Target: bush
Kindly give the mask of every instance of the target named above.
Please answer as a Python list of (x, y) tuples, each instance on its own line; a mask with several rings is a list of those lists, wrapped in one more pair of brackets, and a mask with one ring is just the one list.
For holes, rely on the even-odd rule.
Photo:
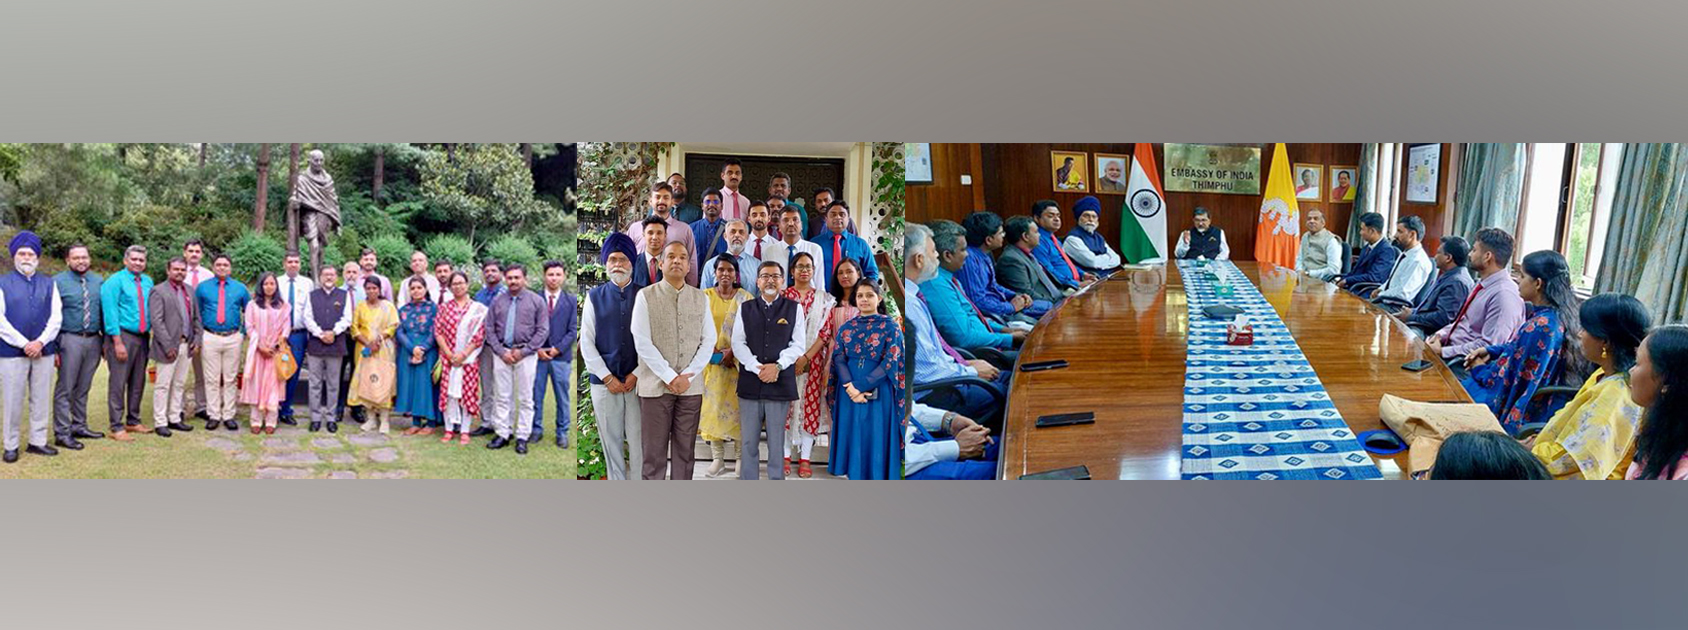
[(145, 205), (121, 213), (103, 229), (104, 236), (114, 247), (120, 263), (122, 250), (133, 244), (139, 244), (148, 248), (148, 260), (147, 273), (156, 278), (163, 278), (169, 259), (180, 254), (184, 241), (201, 237), (195, 226), (185, 225), (183, 214), (179, 209), (167, 206)]
[(390, 279), (406, 277), (410, 273), (408, 268), (410, 256), (415, 250), (411, 243), (402, 236), (394, 234), (382, 234), (371, 238), (367, 242), (367, 247), (375, 251), (378, 259), (377, 271)]
[(539, 251), (525, 238), (512, 234), (507, 234), (494, 240), (487, 245), (484, 252), (486, 258), (495, 259), (505, 265), (513, 263), (524, 265), (530, 277), (534, 276), (541, 260)]
[(472, 270), (476, 264), (474, 247), (466, 238), (453, 234), (441, 234), (429, 239), (424, 246), (423, 250), (433, 262), (446, 261), (452, 263), (454, 268), (462, 270)]
[(233, 264), (235, 278), (250, 285), (265, 272), (281, 273), (285, 251), (284, 245), (273, 236), (264, 233), (248, 231), (237, 238), (225, 249)]

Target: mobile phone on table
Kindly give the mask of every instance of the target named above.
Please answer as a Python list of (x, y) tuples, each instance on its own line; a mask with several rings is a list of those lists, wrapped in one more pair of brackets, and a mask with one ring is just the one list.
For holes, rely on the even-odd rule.
[(1042, 416), (1037, 419), (1035, 426), (1041, 428), (1082, 424), (1094, 424), (1094, 412), (1080, 412), (1078, 413), (1054, 414)]
[(1401, 365), (1402, 369), (1413, 372), (1421, 372), (1428, 369), (1433, 366), (1433, 363), (1424, 359), (1421, 359)]
[(1032, 372), (1059, 369), (1068, 367), (1068, 362), (1064, 360), (1051, 360), (1047, 361), (1030, 362), (1023, 364), (1019, 368), (1021, 372)]
[(1025, 474), (1019, 477), (1020, 480), (1090, 480), (1091, 476), (1087, 466), (1081, 465), (1070, 467), (1034, 473)]

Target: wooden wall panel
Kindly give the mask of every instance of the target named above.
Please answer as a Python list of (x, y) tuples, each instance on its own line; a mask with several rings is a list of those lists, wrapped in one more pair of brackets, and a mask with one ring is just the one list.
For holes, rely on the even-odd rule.
[[(933, 173), (932, 184), (908, 184), (905, 195), (908, 217), (925, 216), (940, 218), (966, 215), (984, 207), (984, 202), (979, 143), (932, 143)], [(961, 178), (964, 174), (972, 177), (972, 185), (961, 185)]]

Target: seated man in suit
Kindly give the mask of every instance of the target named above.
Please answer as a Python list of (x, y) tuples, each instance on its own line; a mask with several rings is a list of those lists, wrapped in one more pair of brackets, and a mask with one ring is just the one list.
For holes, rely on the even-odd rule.
[(1186, 259), (1229, 260), (1230, 251), (1223, 230), (1212, 225), (1212, 217), (1205, 207), (1198, 207), (1194, 210), (1193, 229), (1182, 232), (1174, 251), (1175, 258)]
[(1435, 284), (1426, 300), (1397, 314), (1409, 327), (1422, 334), (1429, 334), (1451, 323), (1470, 293), (1475, 283), (1466, 266), (1471, 248), (1466, 240), (1457, 236), (1445, 236), (1440, 239), (1439, 251), (1435, 259), (1438, 275)]
[(1360, 216), (1361, 229), (1360, 234), (1366, 244), (1348, 274), (1338, 277), (1336, 282), (1339, 286), (1354, 292), (1356, 287), (1364, 289), (1381, 284), (1389, 279), (1400, 253), (1395, 247), (1383, 240), (1384, 219), (1380, 213), (1368, 212)]
[(1093, 196), (1085, 196), (1073, 205), (1077, 226), (1071, 230), (1063, 243), (1063, 248), (1082, 271), (1095, 275), (1110, 273), (1119, 269), (1123, 262), (1122, 258), (1108, 243), (1106, 238), (1096, 232), (1098, 226), (1101, 207), (1099, 200)]
[(996, 263), (996, 273), (1002, 285), (1015, 292), (1028, 295), (1034, 300), (1055, 304), (1064, 299), (1066, 294), (1037, 262), (1033, 253), (1041, 240), (1041, 233), (1028, 217), (1017, 216), (1009, 219), (1003, 227), (1007, 244)]
[(1005, 393), (1010, 377), (1008, 372), (999, 370), (986, 361), (967, 359), (941, 338), (919, 283), (934, 278), (940, 269), (930, 229), (923, 225), (913, 224), (907, 226), (905, 235), (904, 286), (904, 326), (919, 342), (919, 352), (912, 352), (915, 386), (953, 378), (981, 378), (988, 384), (967, 384), (948, 390), (923, 392), (917, 399), (933, 406), (960, 412), (970, 417), (986, 417), (996, 411), (995, 398)]
[(1096, 275), (1085, 271), (1079, 267), (1062, 247), (1056, 232), (1061, 228), (1061, 213), (1058, 204), (1052, 200), (1041, 200), (1034, 203), (1031, 217), (1040, 233), (1039, 241), (1032, 253), (1034, 258), (1044, 269), (1055, 284), (1067, 291), (1076, 290), (1096, 280)]
[(963, 227), (951, 221), (939, 220), (927, 225), (932, 232), (939, 265), (937, 272), (932, 278), (921, 283), (921, 289), (939, 332), (952, 346), (966, 349), (991, 348), (1003, 353), (1011, 361), (1016, 361), (1018, 352), (1014, 350), (1023, 341), (1029, 326), (1010, 328), (1002, 324), (993, 324), (983, 317), (967, 296), (955, 274), (961, 269), (968, 254)]
[(998, 281), (992, 252), (1003, 248), (1005, 241), (1002, 219), (993, 213), (981, 211), (970, 215), (961, 223), (967, 233), (968, 255), (957, 275), (968, 298), (984, 313), (1003, 321), (1014, 321), (1033, 324), (1053, 306), (1049, 301), (1035, 300), (1028, 294), (1011, 291)]
[(1432, 277), (1432, 264), (1421, 244), (1424, 226), (1422, 220), (1415, 216), (1404, 216), (1398, 220), (1393, 243), (1400, 251), (1397, 261), (1387, 280), (1369, 294), (1369, 298), (1375, 303), (1392, 312), (1414, 305)]
[(1340, 274), (1345, 256), (1343, 241), (1326, 229), (1326, 219), (1323, 212), (1317, 209), (1306, 210), (1306, 231), (1303, 235), (1296, 266), (1297, 271), (1324, 281), (1329, 281)]

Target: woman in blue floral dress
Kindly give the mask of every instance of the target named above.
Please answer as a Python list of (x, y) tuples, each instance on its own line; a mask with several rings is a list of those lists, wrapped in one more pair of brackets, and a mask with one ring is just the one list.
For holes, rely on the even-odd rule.
[(1524, 276), (1519, 283), (1519, 294), (1528, 304), (1528, 317), (1511, 341), (1474, 350), (1465, 359), (1470, 374), (1461, 381), (1475, 402), (1487, 404), (1507, 431), (1515, 435), (1527, 424), (1546, 422), (1566, 400), (1533, 400), (1537, 388), (1581, 380), (1589, 371), (1580, 351), (1570, 346), (1580, 337), (1581, 327), (1578, 318), (1578, 302), (1573, 291), (1566, 260), (1556, 252), (1544, 250), (1530, 254), (1523, 259)]

